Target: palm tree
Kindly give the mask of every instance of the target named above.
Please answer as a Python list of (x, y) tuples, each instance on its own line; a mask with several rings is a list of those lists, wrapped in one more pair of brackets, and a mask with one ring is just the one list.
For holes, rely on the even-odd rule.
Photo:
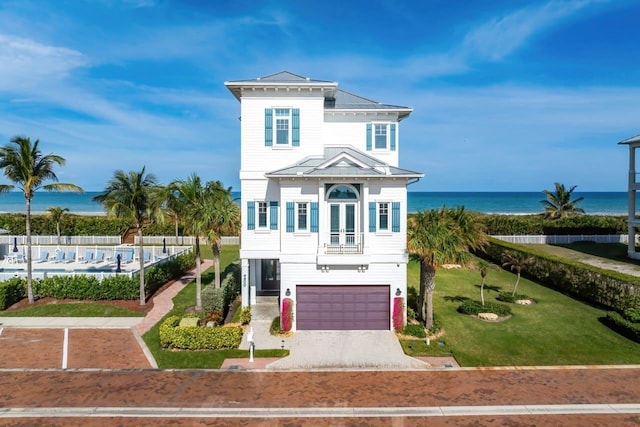
[(55, 222), (56, 226), (57, 243), (59, 247), (61, 244), (61, 233), (60, 224), (63, 216), (66, 212), (70, 212), (68, 208), (56, 207), (50, 207), (46, 209), (49, 212), (51, 219)]
[(132, 171), (126, 173), (121, 170), (116, 170), (102, 193), (93, 197), (94, 201), (101, 203), (109, 216), (128, 220), (137, 230), (139, 241), (140, 287), (140, 305), (146, 305), (144, 274), (144, 259), (143, 228), (150, 223), (163, 220), (163, 214), (161, 209), (162, 195), (162, 188), (153, 174), (146, 174), (144, 165), (140, 172)]
[(481, 301), (483, 307), (485, 305), (484, 294), (483, 294), (485, 282), (489, 267), (489, 263), (486, 261), (482, 259), (478, 261), (478, 268), (482, 279), (480, 288), (481, 296)]
[[(463, 207), (453, 208), (443, 208), (419, 212), (409, 219), (408, 236), (407, 242), (409, 253), (420, 262), (420, 288), (418, 306), (419, 318), (425, 322), (427, 329), (433, 325), (433, 309), (432, 298), (435, 285), (436, 270), (444, 264), (453, 263), (463, 264), (467, 263), (470, 257), (469, 250), (481, 248), (486, 243), (486, 235), (481, 225)], [(425, 293), (427, 298), (425, 314)]]
[(515, 295), (516, 291), (521, 275), (522, 270), (524, 269), (533, 262), (534, 258), (525, 254), (526, 253), (511, 251), (507, 251), (509, 252), (505, 252), (505, 259), (506, 261), (502, 264), (503, 268), (508, 268), (512, 271), (516, 271), (517, 275), (516, 281), (511, 295)]
[[(30, 304), (34, 302), (32, 283), (31, 226), (31, 202), (37, 189), (48, 191), (84, 191), (79, 186), (68, 183), (60, 183), (54, 171), (54, 165), (63, 166), (66, 162), (63, 157), (53, 154), (43, 155), (39, 147), (39, 139), (32, 143), (29, 137), (16, 136), (11, 139), (10, 143), (0, 148), (0, 169), (4, 169), (4, 175), (15, 185), (7, 184), (0, 185), (0, 192), (10, 191), (16, 187), (23, 191), (26, 202), (26, 231), (27, 253), (27, 290), (28, 300)], [(44, 184), (48, 181), (54, 181), (53, 183)]]
[(178, 245), (179, 243), (179, 225), (181, 220), (180, 205), (180, 201), (175, 193), (175, 189), (172, 189), (170, 186), (165, 187), (164, 200), (164, 205), (165, 215), (169, 218), (174, 222), (175, 244)]
[(224, 235), (235, 235), (240, 227), (240, 211), (239, 206), (235, 203), (231, 194), (231, 187), (225, 188), (219, 180), (214, 182), (208, 182), (206, 188), (206, 207), (205, 212), (208, 231), (207, 232), (207, 238), (211, 246), (214, 260), (215, 274), (215, 284), (216, 288), (221, 288), (220, 269), (220, 257), (222, 246), (222, 241), (221, 237)]
[(195, 238), (196, 276), (196, 310), (202, 310), (201, 287), (201, 265), (200, 238), (205, 235), (207, 228), (206, 212), (204, 200), (205, 200), (205, 191), (200, 178), (197, 174), (194, 173), (185, 180), (174, 180), (169, 184), (168, 189), (175, 198), (174, 207), (184, 222), (185, 232), (189, 234)]
[(576, 185), (572, 186), (567, 190), (564, 185), (556, 182), (555, 184), (555, 191), (543, 190), (543, 193), (547, 196), (546, 200), (539, 201), (544, 205), (545, 215), (552, 219), (556, 219), (575, 214), (581, 214), (585, 213), (584, 209), (577, 207), (577, 204), (583, 200), (583, 196), (571, 201), (572, 193), (577, 187)]

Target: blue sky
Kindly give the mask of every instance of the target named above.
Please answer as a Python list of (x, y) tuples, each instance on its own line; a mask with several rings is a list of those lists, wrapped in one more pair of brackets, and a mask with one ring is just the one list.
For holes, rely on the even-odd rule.
[(87, 190), (101, 190), (115, 169), (138, 170), (144, 165), (164, 183), (196, 172), (204, 179), (218, 179), (239, 191), (239, 103), (224, 86), (224, 81), (254, 78), (285, 70), (316, 79), (338, 81), (342, 89), (385, 103), (409, 106), (415, 110), (402, 124), (400, 166), (425, 173), (425, 178), (411, 187), (411, 191), (541, 191), (557, 182), (578, 186), (578, 191), (624, 191), (627, 183), (627, 149), (615, 143), (640, 133), (640, 38), (637, 31), (640, 2), (619, 0), (531, 1), (504, 0), (464, 1), (330, 0), (316, 1), (74, 0), (3, 0), (0, 4), (0, 144), (19, 134), (40, 140), (43, 151), (65, 156), (68, 165), (58, 170), (59, 180), (79, 184)]

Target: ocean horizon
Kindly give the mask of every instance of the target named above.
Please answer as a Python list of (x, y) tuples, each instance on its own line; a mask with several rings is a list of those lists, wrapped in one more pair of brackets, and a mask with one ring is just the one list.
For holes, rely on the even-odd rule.
[[(415, 192), (409, 191), (408, 196), (408, 212), (412, 213), (446, 206), (451, 207), (464, 206), (466, 210), (490, 214), (498, 214), (521, 215), (542, 213), (545, 196), (542, 192), (427, 192), (423, 191)], [(73, 193), (67, 192), (37, 192), (32, 201), (32, 213), (37, 214), (46, 212), (47, 208), (57, 206), (69, 209), (71, 214), (94, 215), (105, 214), (101, 204), (91, 200), (98, 192)], [(584, 209), (586, 214), (603, 215), (627, 215), (628, 192), (575, 192), (573, 198), (584, 197), (578, 206)], [(25, 201), (22, 192), (0, 193), (0, 213), (25, 213)], [(234, 198), (240, 198), (240, 192), (233, 192)]]

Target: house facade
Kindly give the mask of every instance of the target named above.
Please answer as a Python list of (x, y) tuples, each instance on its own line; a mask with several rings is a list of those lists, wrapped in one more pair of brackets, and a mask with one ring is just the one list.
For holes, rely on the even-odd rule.
[(628, 248), (627, 252), (629, 257), (633, 259), (640, 259), (640, 253), (637, 252), (635, 247), (637, 230), (640, 228), (640, 212), (638, 212), (637, 200), (636, 196), (640, 186), (636, 169), (636, 151), (640, 146), (640, 134), (622, 141), (618, 144), (627, 145), (629, 149), (628, 178), (628, 215), (627, 219), (628, 231)]
[(404, 311), (407, 292), (407, 270), (408, 254), (406, 248), (407, 186), (424, 175), (398, 167), (402, 120), (410, 116), (411, 108), (379, 103), (338, 89), (338, 82), (315, 80), (284, 72), (256, 79), (224, 82), (241, 104), (241, 164), (240, 168), (242, 225), (240, 253), (242, 270), (241, 279), (242, 305), (253, 305), (261, 295), (278, 295), (283, 319), (289, 319), (292, 330), (388, 330), (406, 321)]

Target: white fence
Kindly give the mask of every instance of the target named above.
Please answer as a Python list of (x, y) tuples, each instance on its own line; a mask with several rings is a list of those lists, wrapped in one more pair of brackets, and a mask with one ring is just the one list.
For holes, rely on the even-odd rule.
[[(120, 236), (61, 236), (61, 244), (66, 245), (117, 245), (122, 243)], [(50, 236), (32, 235), (32, 245), (57, 245), (58, 241), (58, 236)], [(18, 236), (8, 235), (0, 235), (0, 244), (14, 243), (15, 241), (19, 245), (26, 245), (26, 236), (22, 235)]]
[(494, 238), (507, 242), (519, 244), (566, 244), (583, 241), (586, 241), (598, 243), (619, 243), (628, 244), (628, 235), (493, 235)]
[[(159, 245), (163, 244), (163, 239), (166, 244), (185, 245), (195, 245), (195, 238), (190, 236), (178, 236), (177, 239), (175, 235), (173, 236), (143, 236), (143, 240), (144, 244)], [(240, 238), (237, 236), (223, 236), (221, 239), (223, 245), (239, 245)], [(207, 244), (207, 240), (204, 238), (200, 238), (200, 244)], [(135, 236), (134, 242), (137, 244), (139, 240), (138, 236)]]

